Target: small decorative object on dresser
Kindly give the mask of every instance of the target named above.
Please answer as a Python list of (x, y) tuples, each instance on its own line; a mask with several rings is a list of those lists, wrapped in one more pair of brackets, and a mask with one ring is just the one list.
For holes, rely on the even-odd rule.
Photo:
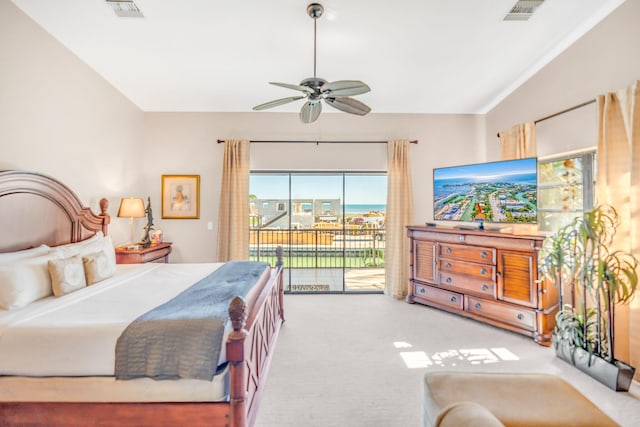
[(170, 254), (172, 250), (171, 246), (173, 242), (165, 242), (163, 243), (153, 244), (148, 247), (144, 248), (141, 247), (137, 249), (127, 249), (127, 247), (119, 247), (115, 249), (117, 264), (139, 264), (151, 262), (164, 263), (168, 263), (169, 254)]
[(200, 175), (162, 175), (162, 219), (199, 219), (199, 193)]
[(411, 266), (407, 302), (420, 303), (455, 313), (522, 334), (533, 337), (536, 342), (546, 346), (550, 345), (554, 324), (554, 317), (558, 308), (557, 291), (554, 285), (547, 280), (542, 280), (538, 270), (538, 252), (544, 239), (543, 235), (523, 235), (485, 230), (466, 230), (437, 226), (408, 226), (408, 235), (411, 240)]
[(150, 232), (150, 238), (151, 244), (155, 244), (162, 243), (163, 241), (163, 234), (162, 230), (155, 229), (151, 231)]
[(148, 197), (147, 205), (145, 209), (145, 213), (147, 218), (147, 223), (145, 227), (144, 226), (145, 233), (141, 242), (142, 246), (146, 248), (150, 246), (152, 242), (150, 237), (150, 233), (153, 229), (153, 218), (151, 205), (150, 201), (150, 197)]

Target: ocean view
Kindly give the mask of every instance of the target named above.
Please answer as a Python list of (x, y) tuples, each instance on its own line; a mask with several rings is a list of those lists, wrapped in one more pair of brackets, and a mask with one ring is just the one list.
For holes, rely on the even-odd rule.
[(386, 204), (345, 204), (344, 207), (345, 214), (349, 215), (356, 214), (364, 214), (372, 211), (379, 212), (386, 212)]

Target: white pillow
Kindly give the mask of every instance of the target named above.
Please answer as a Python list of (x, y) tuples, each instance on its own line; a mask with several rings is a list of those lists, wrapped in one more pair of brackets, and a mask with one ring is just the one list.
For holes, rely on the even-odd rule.
[(75, 252), (71, 256), (75, 255), (84, 247), (88, 245), (94, 244), (100, 241), (105, 237), (101, 230), (96, 233), (96, 234), (88, 239), (79, 242), (60, 245), (53, 248), (63, 252)]
[(87, 256), (100, 251), (105, 252), (106, 255), (109, 262), (114, 265), (116, 264), (115, 250), (110, 236), (104, 236), (100, 230), (96, 235), (84, 241), (60, 246), (55, 248), (59, 253), (62, 258), (66, 258), (77, 255), (81, 256)]
[(0, 265), (4, 265), (8, 264), (25, 259), (47, 254), (52, 250), (49, 246), (43, 244), (43, 245), (37, 247), (19, 251), (4, 253), (0, 253)]
[(45, 297), (52, 295), (52, 290), (51, 279), (47, 268), (48, 260), (56, 257), (55, 253), (43, 256), (31, 258), (16, 262), (12, 265), (4, 265), (0, 266), (0, 309), (9, 310), (23, 307), (32, 302)]

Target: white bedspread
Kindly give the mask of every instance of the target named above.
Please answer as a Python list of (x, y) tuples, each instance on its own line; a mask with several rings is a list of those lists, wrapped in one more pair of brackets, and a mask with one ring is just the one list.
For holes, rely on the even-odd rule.
[[(140, 315), (165, 302), (216, 269), (223, 264), (143, 264), (139, 265), (118, 265), (116, 274), (111, 278), (59, 298), (51, 297), (37, 301), (22, 309), (10, 311), (0, 311), (0, 375), (43, 376), (114, 376), (115, 347), (117, 339), (128, 324)], [(226, 361), (224, 344), (219, 363)], [(227, 325), (227, 333), (232, 329)]]

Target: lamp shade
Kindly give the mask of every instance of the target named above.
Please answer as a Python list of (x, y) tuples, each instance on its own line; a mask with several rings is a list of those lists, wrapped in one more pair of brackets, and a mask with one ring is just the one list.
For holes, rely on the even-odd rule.
[(140, 198), (132, 198), (123, 198), (121, 201), (117, 216), (127, 218), (140, 218), (145, 216), (145, 209), (143, 200)]

